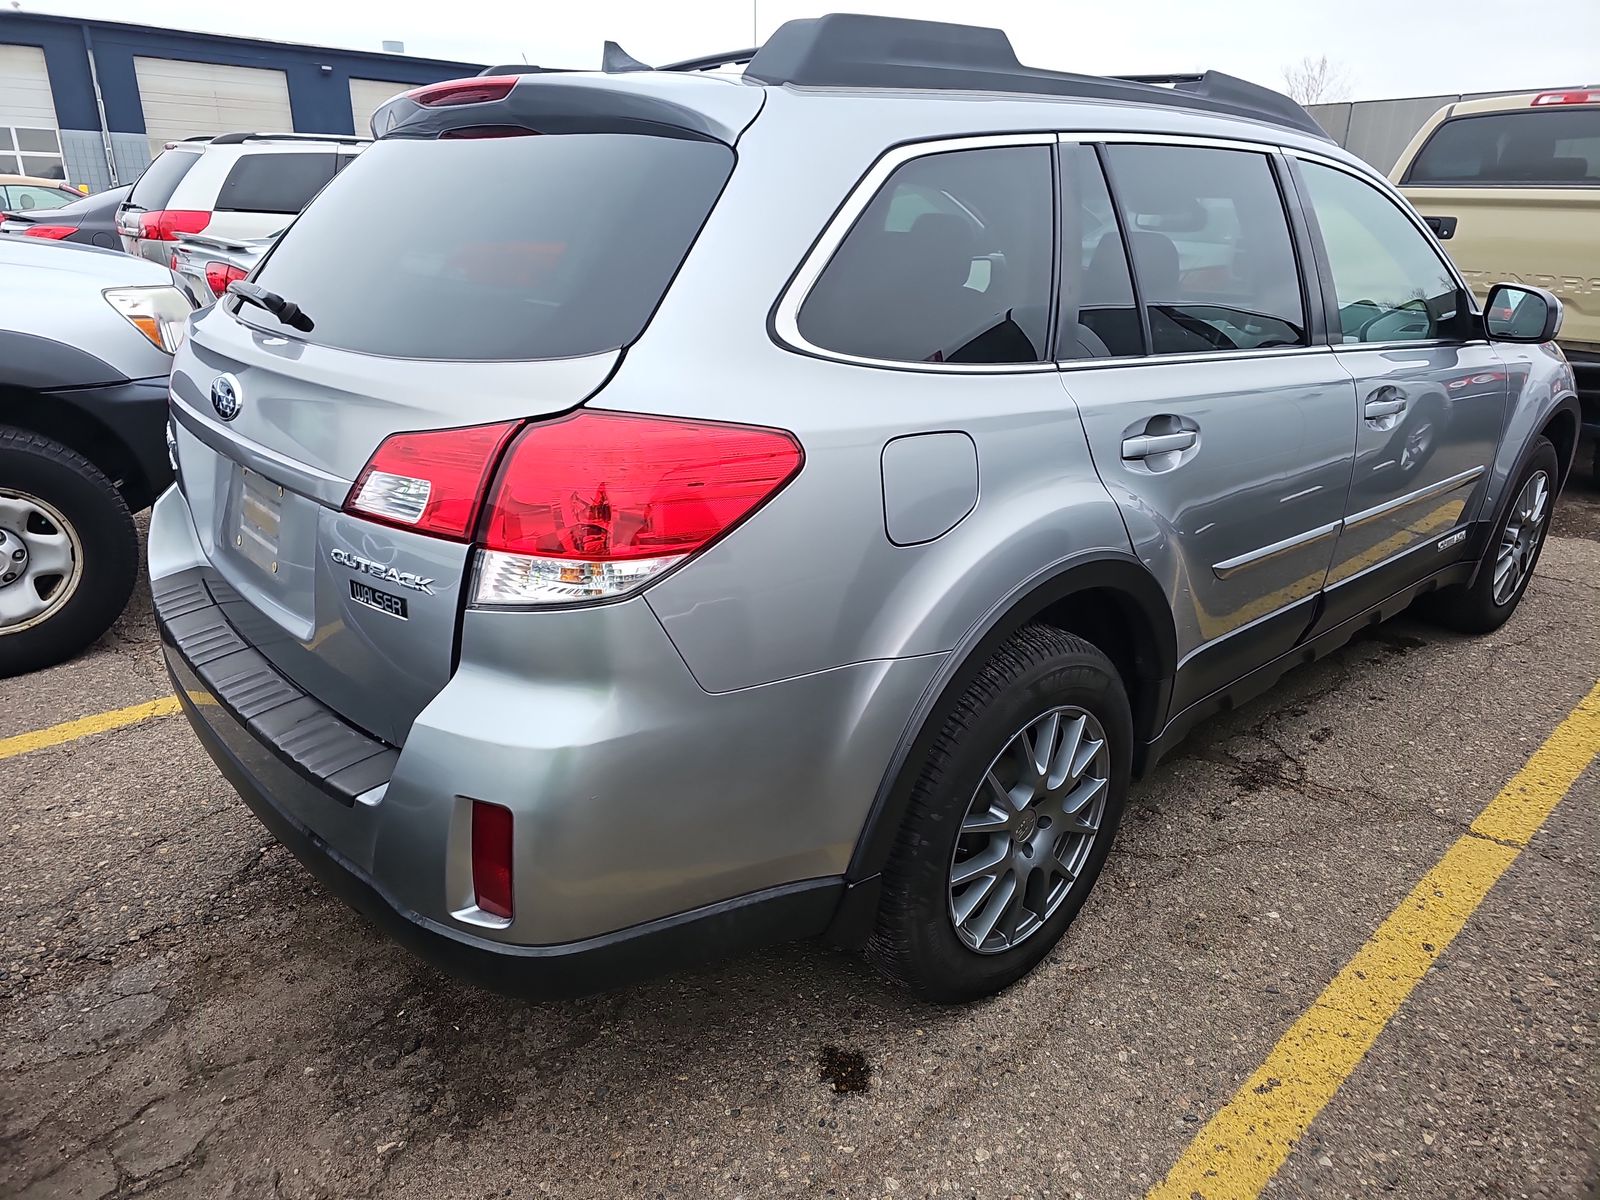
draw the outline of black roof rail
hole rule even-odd
[[[1107,77],[1128,82],[1159,85],[1198,82],[1203,78],[1203,73],[1191,73],[1173,74],[1139,74],[1117,75]]]
[[[998,29],[921,20],[838,13],[786,22],[754,53],[744,73],[748,80],[775,85],[862,88],[944,89],[1068,96],[1087,99],[1165,105],[1251,118],[1325,138],[1329,136],[1302,107],[1287,96],[1220,72],[1208,71],[1202,75],[1117,78],[1049,71],[1021,65],[1006,34]],[[1159,86],[1155,81],[1172,82],[1172,87]]]
[[[760,48],[748,48],[724,53],[702,56],[664,65],[655,69],[663,71],[692,72],[712,70],[725,66],[749,64]]]
[[[544,73],[560,69],[552,68],[546,68],[533,64],[520,63],[516,64],[498,64],[488,66],[476,73],[478,77]]]
[[[232,145],[267,140],[330,142],[345,144],[364,144],[371,141],[371,137],[363,137],[356,135],[237,131],[217,135],[208,139],[211,145]]]

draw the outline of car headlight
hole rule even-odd
[[[154,345],[168,354],[175,354],[186,338],[188,319],[195,306],[184,293],[175,287],[163,286],[111,288],[102,292],[107,301]]]

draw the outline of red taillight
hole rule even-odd
[[[205,277],[208,285],[216,297],[223,296],[229,283],[236,280],[242,280],[247,276],[247,271],[235,265],[210,260],[205,267]]]
[[[512,841],[513,817],[510,809],[474,799],[471,816],[471,851],[474,898],[478,908],[495,916],[510,919],[514,911],[512,887]]]
[[[489,501],[475,589],[476,603],[507,605],[561,603],[612,597],[634,589],[720,538],[781,489],[799,471],[804,455],[791,433],[768,428],[585,410],[559,420],[530,426],[512,443]]]
[[[212,214],[208,211],[184,210],[156,210],[139,214],[139,236],[147,240],[174,241],[181,233],[198,233],[204,230],[209,223]]]
[[[24,232],[24,236],[56,240],[63,239],[76,232],[76,226],[46,225],[34,225],[27,228]]]
[[[539,135],[539,131],[519,126],[503,125],[481,125],[447,129],[438,134],[438,139],[444,140],[491,139]]]
[[[1576,104],[1600,103],[1600,89],[1580,89],[1576,90],[1560,90],[1544,92],[1536,95],[1530,104],[1534,107],[1541,107]]]
[[[355,482],[344,506],[347,512],[454,540],[468,540],[475,526],[488,477],[518,422],[390,435],[377,449]]]
[[[498,101],[506,97],[518,81],[519,76],[490,76],[448,81],[429,85],[405,93],[405,97],[420,105],[430,107],[453,106]]]

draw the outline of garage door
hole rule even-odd
[[[30,46],[0,45],[0,173],[18,173],[51,178],[65,178],[53,99],[42,49]]]
[[[349,85],[355,133],[359,136],[370,136],[371,131],[370,124],[371,117],[378,107],[391,98],[416,86],[415,84],[352,78]]]
[[[152,58],[136,57],[134,61],[146,129],[154,155],[164,143],[198,135],[212,135],[234,131],[271,132],[293,131],[293,124],[286,75],[281,71]]]

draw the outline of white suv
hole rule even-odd
[[[229,238],[260,238],[280,231],[330,179],[370,142],[366,139],[339,136],[239,132],[170,143],[146,169],[117,213],[117,228],[125,250],[169,266],[174,244],[182,234],[202,233]]]

